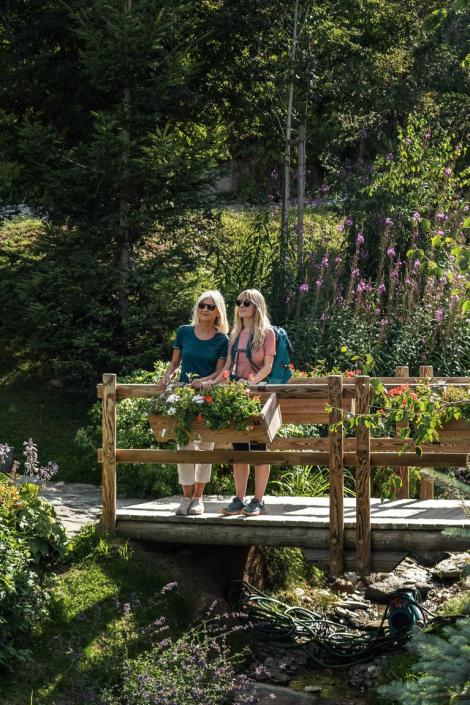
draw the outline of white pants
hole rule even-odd
[[[206,484],[210,481],[211,473],[211,464],[193,463],[178,463],[178,473],[179,483],[182,485],[192,485],[195,483],[201,483]],[[184,446],[177,446],[178,450],[214,450],[214,442],[206,442],[195,440]]]

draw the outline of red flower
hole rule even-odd
[[[291,363],[290,362],[289,367],[292,370],[290,371],[295,371],[295,367],[293,363]]]
[[[354,372],[351,370],[346,370],[343,374],[343,376],[350,378],[354,377]]]
[[[226,379],[230,377],[230,373],[229,370],[225,370],[222,374],[222,376],[225,380]]]
[[[204,401],[208,403],[209,404],[213,403],[213,397],[210,395],[208,395],[204,397]]]
[[[405,385],[400,385],[396,387],[390,389],[386,392],[388,396],[399,396],[408,389],[409,389],[409,385],[407,384],[403,384]]]

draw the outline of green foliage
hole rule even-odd
[[[412,671],[405,681],[397,681],[380,687],[379,691],[382,695],[394,698],[398,703],[409,705],[464,705],[469,702],[470,666],[469,652],[470,634],[470,618],[463,618],[443,628],[442,633],[437,634],[415,631],[409,647],[417,656],[417,660],[412,666]]]
[[[49,581],[46,570],[64,556],[66,541],[64,528],[57,518],[54,510],[45,500],[38,496],[38,486],[29,484],[14,485],[7,476],[0,476],[0,665],[4,665],[12,658],[28,658],[29,652],[20,642],[46,614],[49,597]]]
[[[179,491],[175,464],[157,465],[128,464],[118,466],[118,491],[125,495],[151,496],[158,497],[171,495]],[[117,402],[117,446],[123,448],[153,448],[158,446],[149,424],[148,417],[148,399],[122,399]],[[80,453],[83,462],[93,469],[92,480],[99,481],[101,468],[96,459],[96,449],[101,446],[102,423],[102,402],[97,400],[92,406],[89,412],[89,425],[78,430],[75,440],[75,444]],[[124,383],[157,383],[162,376],[167,366],[162,362],[157,362],[153,372],[140,370],[127,377],[119,378]]]
[[[245,381],[229,382],[212,387],[209,393],[205,394],[190,386],[177,387],[169,385],[165,393],[155,398],[150,404],[150,413],[163,415],[175,419],[176,423],[175,430],[176,439],[179,445],[186,445],[189,440],[191,425],[195,420],[203,423],[213,430],[219,430],[231,428],[238,430],[246,430],[254,422],[254,418],[260,414],[261,408],[259,397],[249,395],[249,390]]]
[[[273,591],[283,590],[296,585],[305,580],[308,574],[308,567],[301,549],[296,547],[269,547],[265,546],[256,548],[263,566],[263,572],[266,583],[266,588]]]
[[[107,705],[144,705],[150,701],[156,705],[165,705],[171,701],[183,705],[191,705],[197,700],[218,705],[228,702],[239,705],[250,702],[247,690],[248,680],[245,675],[237,673],[237,665],[242,659],[242,654],[233,655],[229,642],[230,635],[244,627],[236,626],[228,629],[218,614],[212,617],[209,613],[204,621],[176,638],[168,637],[168,626],[164,617],[154,621],[154,647],[135,658],[124,658],[121,675],[118,685],[103,692],[103,702]],[[132,622],[131,605],[128,605],[127,617],[124,629],[127,633]]]

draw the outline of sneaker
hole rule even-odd
[[[244,507],[241,513],[246,516],[255,516],[266,513],[266,509],[265,506],[264,501],[260,501],[253,497],[248,504]]]
[[[202,498],[193,498],[189,511],[188,510],[188,515],[200,515],[204,513],[204,504]]]
[[[183,497],[181,503],[174,513],[177,515],[187,515],[190,508],[192,502],[192,498],[188,497]]]
[[[226,515],[237,515],[241,514],[246,505],[246,501],[241,499],[236,495],[227,506],[222,509],[222,513]]]

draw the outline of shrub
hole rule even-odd
[[[244,628],[239,624],[228,629],[220,615],[213,616],[209,614],[205,621],[189,630],[179,637],[171,636],[166,618],[162,616],[155,620],[146,632],[153,632],[154,646],[135,658],[125,658],[121,672],[122,676],[118,685],[102,694],[105,705],[145,705],[150,702],[154,705],[167,705],[172,702],[181,705],[192,705],[196,702],[214,705],[234,704],[241,705],[252,701],[247,689],[248,679],[235,671],[242,654],[233,654],[229,642],[231,636]],[[125,624],[123,632],[127,634],[134,633],[133,617],[130,603],[124,606]],[[172,583],[162,589],[162,594],[176,585]]]
[[[395,681],[388,685],[381,685],[378,690],[381,694],[393,698],[402,705],[465,705],[470,700],[470,662],[469,655],[470,633],[470,618],[463,618],[443,628],[441,634],[424,633],[419,631],[414,632],[409,648],[417,654],[417,660],[413,664],[406,680]]]
[[[24,635],[29,632],[35,623],[47,613],[46,609],[49,598],[49,581],[47,569],[64,555],[66,543],[65,531],[57,518],[54,510],[39,494],[39,486],[28,483],[21,485],[13,485],[10,478],[2,476],[0,480],[0,665],[13,658],[24,658],[28,656],[28,650],[19,645]]]

